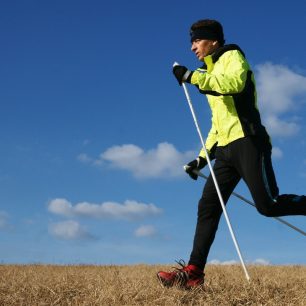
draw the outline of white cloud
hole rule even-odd
[[[68,220],[62,222],[54,223],[49,225],[49,233],[53,236],[59,239],[70,240],[92,239],[94,237],[89,233],[77,222],[73,220]]]
[[[288,113],[292,114],[299,109],[301,105],[301,101],[305,100],[306,96],[306,77],[299,74],[291,70],[286,66],[269,63],[266,63],[256,66],[256,77],[258,93],[258,101],[262,116],[263,121],[271,135],[279,137],[288,137],[297,134],[300,128],[296,117],[290,118],[288,117]],[[287,118],[282,118],[285,114]]]
[[[151,237],[156,235],[156,228],[155,230],[154,226],[148,225],[143,225],[136,229],[134,233],[136,237]]]
[[[279,118],[277,116],[273,115],[267,115],[266,117],[265,115],[264,123],[267,128],[269,133],[274,136],[277,137],[289,137],[295,135],[299,132],[300,128],[300,126],[295,122],[289,122]]]
[[[270,262],[268,260],[260,258],[259,258],[255,260],[254,259],[253,264],[260,265],[270,265]]]
[[[92,160],[87,154],[83,153],[82,153],[78,155],[77,158],[80,162],[87,163],[93,162],[92,161]]]
[[[277,159],[281,159],[283,157],[283,153],[281,149],[278,147],[273,147],[272,150],[272,157]]]
[[[222,261],[215,259],[214,259],[209,262],[208,263],[208,264],[219,265],[240,265],[240,261],[234,260]],[[254,265],[270,265],[270,262],[267,260],[260,258],[259,258],[252,261],[246,261],[247,264]]]
[[[70,202],[65,199],[54,199],[49,202],[48,206],[48,210],[52,213],[59,215],[68,217],[77,216],[83,216],[93,218],[109,218],[113,219],[134,220],[144,219],[144,218],[158,215],[163,211],[153,204],[149,204],[141,203],[131,200],[127,200],[122,204],[114,202],[105,202],[101,204],[96,204],[85,202],[77,203],[76,205],[72,205]]]
[[[48,205],[48,210],[52,213],[68,217],[70,217],[74,215],[74,211],[73,207],[71,203],[65,199],[61,198],[56,198],[58,199],[51,200]]]
[[[145,151],[141,148],[133,144],[126,144],[119,146],[115,146],[111,147],[101,154],[99,159],[95,161],[95,164],[100,164],[103,162],[108,162],[112,167],[132,172],[135,177],[142,178],[173,177],[176,177],[184,174],[182,166],[194,158],[196,153],[192,151],[180,152],[170,143],[165,142],[163,143],[159,143],[156,148]]]
[[[3,229],[7,227],[8,225],[8,221],[7,223],[8,218],[8,214],[6,212],[2,211],[0,211],[0,229]]]
[[[210,261],[209,264],[218,265],[230,265],[239,264],[239,262],[235,260],[222,261],[215,259],[214,259]]]

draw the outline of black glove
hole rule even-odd
[[[207,165],[207,163],[206,159],[200,156],[198,158],[188,163],[184,168],[186,173],[188,173],[191,178],[197,181],[198,175],[193,172],[193,170],[199,170],[203,168]]]
[[[183,82],[187,82],[190,83],[193,72],[189,70],[184,66],[177,65],[173,67],[173,73],[175,76],[180,86]]]

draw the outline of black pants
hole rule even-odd
[[[279,191],[277,186],[271,161],[271,145],[266,142],[260,141],[260,139],[252,136],[239,139],[224,147],[217,147],[215,155],[214,171],[225,205],[241,177],[247,185],[250,191],[258,211],[265,216],[270,217],[293,215],[306,215],[306,197],[289,194],[279,195]],[[203,193],[198,205],[198,213],[196,230],[194,240],[193,249],[190,257],[189,264],[194,264],[201,268],[204,268],[210,248],[214,240],[222,212],[222,208],[218,196],[211,174],[204,187]]]

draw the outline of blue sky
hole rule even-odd
[[[305,139],[306,95],[306,72],[304,35],[306,6],[305,1],[297,1],[291,6],[275,1],[260,1],[246,6],[244,1],[199,2],[190,4],[185,1],[136,1],[2,1],[0,5],[1,68],[0,73],[0,140],[0,261],[4,263],[102,264],[171,263],[180,258],[188,260],[195,228],[197,204],[203,186],[204,180],[193,181],[182,171],[182,166],[194,158],[199,151],[200,143],[182,88],[178,86],[171,72],[173,62],[177,61],[195,70],[200,64],[190,50],[188,28],[194,21],[205,18],[218,19],[223,25],[227,43],[237,43],[244,51],[256,77],[262,118],[273,139],[273,163],[281,193],[306,193],[306,143]],[[306,238],[274,220],[259,215],[256,210],[232,197],[228,204],[228,212],[244,258],[248,263],[267,262],[274,264],[305,264]],[[209,257],[209,262],[237,261],[237,255],[223,217]],[[205,97],[200,95],[194,88],[189,88],[204,136],[209,130],[210,114]],[[285,217],[286,220],[306,230],[305,217]],[[242,182],[235,191],[250,199],[248,191]]]

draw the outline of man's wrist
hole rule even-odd
[[[182,81],[183,82],[191,83],[191,79],[192,77],[193,71],[187,70],[183,76]]]

